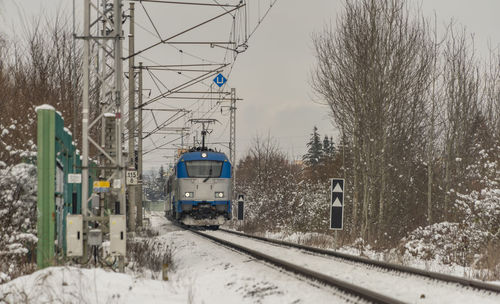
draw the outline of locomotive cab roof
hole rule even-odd
[[[210,151],[204,150],[206,151],[192,151],[184,153],[179,159],[179,162],[183,161],[202,160],[222,161],[226,161],[229,162],[229,160],[225,154],[221,152]]]

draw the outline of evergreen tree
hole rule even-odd
[[[315,166],[319,163],[323,153],[323,149],[321,141],[320,136],[318,133],[318,129],[315,125],[309,141],[307,144],[308,149],[307,153],[303,156],[303,161],[309,166]]]
[[[158,179],[160,180],[164,180],[165,178],[165,171],[163,167],[163,165],[161,165],[159,171],[158,176],[159,174]]]
[[[332,136],[329,139],[329,137],[325,135],[323,141],[323,154],[325,159],[333,159],[335,155],[335,149]]]
[[[160,197],[160,198],[164,198],[165,194],[165,190],[164,189],[166,182],[166,173],[163,167],[163,165],[161,165],[158,173],[157,184],[157,190]]]

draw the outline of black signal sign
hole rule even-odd
[[[343,218],[344,196],[344,192],[345,180],[337,178],[331,178],[331,182],[330,195],[331,199],[330,204],[330,229],[341,230],[343,229]]]
[[[237,216],[238,220],[243,220],[244,218],[244,196],[243,194],[239,194],[238,197],[238,205]]]

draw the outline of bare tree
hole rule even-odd
[[[17,163],[23,156],[23,151],[34,151],[36,139],[36,114],[34,110],[37,105],[44,104],[51,104],[61,113],[65,120],[65,124],[70,130],[75,123],[79,126],[81,118],[74,110],[74,102],[79,103],[81,94],[81,66],[74,63],[81,62],[81,53],[78,48],[73,54],[71,28],[68,19],[61,18],[61,14],[51,19],[36,18],[27,24],[24,35],[20,38],[11,42],[7,52],[3,52],[2,68],[0,66],[0,86],[2,90],[2,103],[3,109],[0,115],[0,123],[4,128],[8,128],[8,133],[4,132],[0,139],[3,143],[0,147],[0,158],[10,163]],[[76,121],[73,121],[76,113]]]
[[[286,154],[282,152],[277,141],[268,134],[266,137],[256,136],[253,140],[251,147],[246,156],[239,163],[237,167],[237,192],[246,194],[247,207],[250,226],[254,225],[259,227],[254,229],[265,231],[273,230],[279,228],[290,227],[296,218],[297,190],[299,182],[302,176],[300,171],[299,166],[290,161]]]
[[[500,51],[497,50],[497,53],[490,51],[489,59],[486,63],[483,79],[483,85],[482,98],[485,102],[482,106],[482,112],[485,114],[489,129],[494,130],[493,135],[494,140],[498,142],[500,141]]]
[[[443,211],[445,220],[450,220],[450,204],[453,198],[452,191],[465,191],[465,170],[472,160],[470,154],[473,142],[473,120],[479,113],[479,75],[478,66],[474,58],[474,49],[468,40],[464,29],[457,30],[450,24],[448,37],[443,52],[444,60],[443,75],[445,106],[444,116],[445,136],[445,145],[444,202]],[[452,186],[457,186],[454,190]]]
[[[432,58],[431,81],[432,81],[428,99],[428,103],[426,113],[428,113],[426,121],[427,123],[427,144],[426,149],[427,185],[427,224],[431,224],[435,221],[433,209],[436,209],[434,205],[436,200],[433,196],[434,187],[433,186],[435,168],[438,163],[438,140],[440,132],[438,117],[438,113],[442,105],[442,61],[440,57],[444,40],[438,37],[437,30],[437,18],[435,14],[434,19],[434,25],[427,27],[432,30],[431,36],[433,47],[431,54]]]
[[[361,205],[361,221],[352,224],[362,227],[361,235],[368,240],[384,233],[387,219],[388,202],[402,201],[400,197],[388,194],[394,192],[390,185],[401,184],[393,182],[402,172],[409,179],[412,170],[410,165],[420,152],[416,143],[424,139],[425,93],[430,82],[430,74],[432,63],[432,44],[428,37],[425,24],[418,19],[411,18],[413,11],[401,1],[382,1],[364,0],[356,2],[346,1],[344,13],[340,17],[335,30],[330,26],[314,37],[317,61],[317,67],[313,74],[313,88],[329,107],[331,116],[339,128],[343,129],[353,142],[354,168],[352,174],[354,182],[353,210],[358,210],[357,205]]]

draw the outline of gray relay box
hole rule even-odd
[[[93,229],[89,231],[88,240],[88,244],[92,246],[100,246],[102,243],[102,231],[99,229]]]

